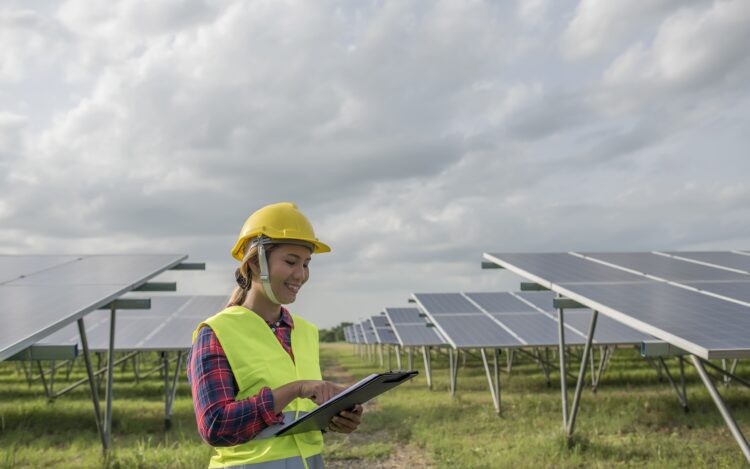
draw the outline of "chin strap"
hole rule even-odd
[[[257,242],[258,248],[258,256],[260,271],[260,279],[265,293],[269,300],[275,304],[282,304],[276,297],[272,289],[265,248],[264,243],[265,239],[259,237]]]

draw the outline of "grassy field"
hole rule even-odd
[[[617,350],[596,394],[584,392],[574,440],[569,444],[561,435],[560,397],[553,373],[553,386],[548,388],[539,367],[529,361],[516,361],[511,375],[502,374],[502,416],[495,415],[481,363],[472,356],[459,371],[457,396],[449,396],[447,359],[443,354],[435,357],[433,391],[427,390],[423,375],[367,405],[362,429],[353,435],[326,434],[325,457],[330,467],[435,467],[439,468],[564,467],[674,467],[747,467],[746,461],[694,371],[687,366],[690,413],[683,413],[667,383],[658,383],[655,372],[632,350]],[[188,468],[205,467],[210,451],[196,433],[189,389],[183,378],[177,393],[172,430],[164,432],[163,380],[156,375],[135,384],[130,367],[116,373],[112,451],[106,459],[101,453],[87,387],[81,387],[53,402],[47,402],[40,383],[29,384],[14,363],[1,363],[0,368],[0,467],[152,468],[159,467]],[[351,382],[379,369],[377,364],[361,359],[348,344],[323,344],[321,355],[325,374],[333,379]],[[734,385],[720,390],[746,434],[750,433],[750,390]],[[740,363],[739,375],[750,375],[750,366]],[[80,366],[71,373],[71,379],[84,375]],[[58,374],[57,389],[64,385]]]

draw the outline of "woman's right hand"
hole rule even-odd
[[[299,385],[298,397],[310,399],[319,405],[325,402],[334,396],[346,389],[346,386],[342,386],[329,381],[315,380],[301,380],[303,381],[298,381]]]

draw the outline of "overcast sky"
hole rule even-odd
[[[207,272],[169,274],[179,282],[179,293],[228,294],[234,283],[231,250],[243,221],[257,208],[276,201],[295,201],[314,223],[318,236],[334,250],[313,260],[310,279],[291,310],[325,327],[379,313],[383,307],[403,305],[411,291],[509,290],[521,279],[496,270],[479,269],[484,251],[711,249],[750,249],[750,3],[746,1],[625,0],[589,1],[322,1],[74,0],[63,2],[4,0],[0,8],[0,253],[185,253],[209,266]]]

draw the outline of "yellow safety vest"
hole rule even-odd
[[[256,394],[264,387],[274,389],[296,380],[321,380],[319,361],[319,339],[317,327],[296,315],[292,315],[294,324],[291,334],[291,341],[294,360],[287,353],[265,321],[257,314],[243,306],[231,306],[201,323],[193,334],[193,343],[201,327],[208,325],[216,335],[225,353],[239,388],[235,400],[240,400]],[[208,468],[232,467],[253,464],[253,468],[296,467],[322,467],[322,460],[319,455],[323,447],[323,440],[321,431],[311,431],[300,434],[278,437],[262,433],[249,442],[229,447],[216,447]],[[291,421],[315,408],[316,404],[312,400],[296,398],[283,409],[285,423]]]

